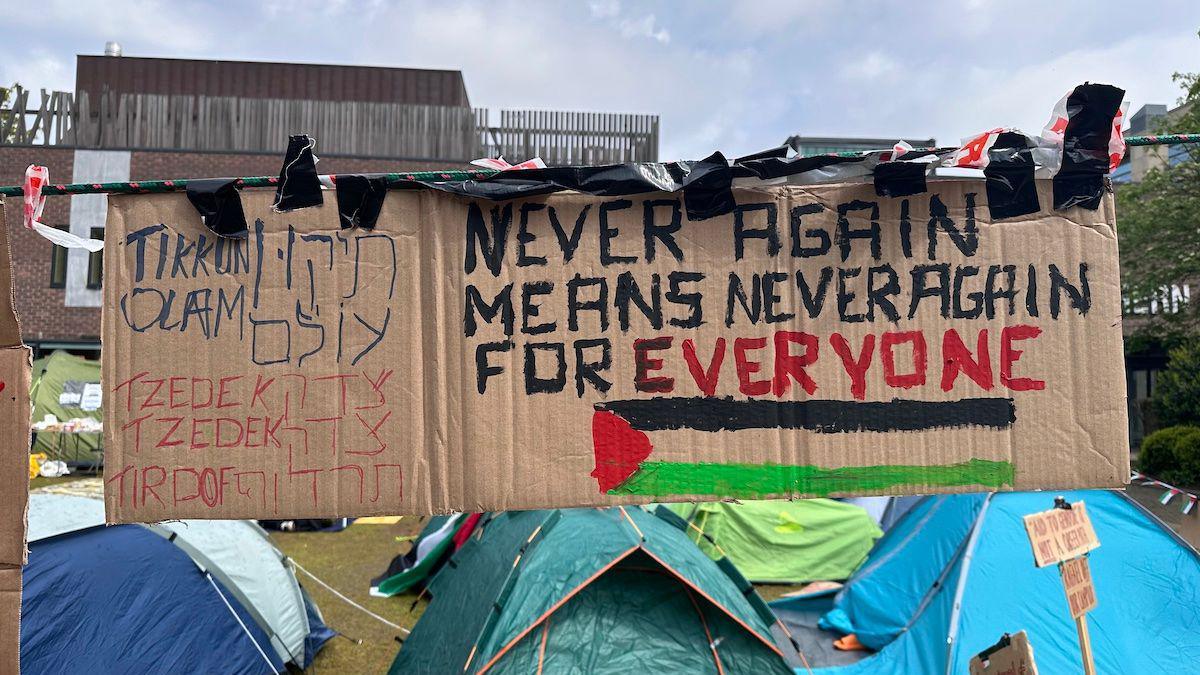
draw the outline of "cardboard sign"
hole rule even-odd
[[[1064,561],[1060,565],[1060,570],[1072,618],[1078,619],[1097,606],[1097,601],[1087,556],[1083,556]]]
[[[1111,197],[1096,211],[1073,208],[992,223],[980,181],[933,181],[926,194],[880,199],[869,184],[737,189],[735,213],[696,222],[687,219],[678,193],[606,198],[569,193],[507,202],[472,201],[433,191],[390,191],[374,230],[340,230],[333,205],[281,214],[270,212],[270,192],[241,193],[250,228],[248,240],[216,239],[182,194],[113,196],[107,229],[103,366],[107,513],[114,522],[186,517],[296,517],[516,509],[731,497],[786,497],[1120,486],[1129,478],[1117,253]],[[1049,182],[1040,186],[1042,204],[1052,204]]]
[[[1036,566],[1043,567],[1061,562],[1084,554],[1100,546],[1083,501],[1071,504],[1071,509],[1054,508],[1043,512],[1028,515],[1023,518],[1026,530],[1030,539]]]
[[[972,658],[969,664],[969,675],[1037,675],[1038,671],[1034,659],[1033,650],[1024,631],[1020,631],[1009,636],[1009,643],[997,649],[986,652],[986,658],[982,655],[978,655]]]
[[[31,404],[29,390],[32,364],[30,350],[21,343],[20,330],[14,307],[10,250],[3,204],[0,200],[0,673],[15,673],[19,671],[19,630],[21,599],[21,567],[26,560],[26,517],[28,497],[28,457],[30,445],[30,426]]]

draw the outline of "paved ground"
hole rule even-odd
[[[1128,494],[1140,504],[1144,506],[1195,547],[1200,549],[1200,503],[1195,507],[1189,515],[1184,516],[1181,511],[1184,502],[1180,497],[1176,497],[1167,505],[1162,505],[1159,500],[1164,492],[1163,488],[1150,486],[1131,485],[1127,489]]]

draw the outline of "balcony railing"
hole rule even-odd
[[[171,95],[106,93],[92,100],[87,94],[41,90],[40,102],[31,102],[30,90],[14,87],[0,109],[0,145],[59,145],[93,149],[160,149],[225,152],[282,152],[289,134],[306,133],[318,140],[318,154],[456,162],[501,155],[513,162],[540,156],[550,165],[602,164],[633,161],[650,162],[658,160],[658,115],[526,110],[500,110],[497,125],[488,109],[404,104]]]

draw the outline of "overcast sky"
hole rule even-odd
[[[661,158],[699,158],[718,148],[733,156],[780,144],[789,134],[934,137],[943,144],[956,143],[963,135],[1001,125],[1039,131],[1057,98],[1085,79],[1125,87],[1132,112],[1146,102],[1174,104],[1181,92],[1170,80],[1173,71],[1200,71],[1200,1],[1155,0],[1109,4],[1091,0],[876,2],[753,0],[701,3],[601,0],[570,2],[492,1],[376,2],[281,0],[260,3],[115,0],[88,2],[48,0],[6,15],[4,40],[0,40],[0,82],[18,82],[30,88],[73,89],[75,54],[101,54],[106,40],[120,41],[126,55],[288,61],[462,69],[474,106],[656,113],[661,116]]]

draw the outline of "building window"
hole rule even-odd
[[[53,245],[50,274],[50,288],[65,288],[67,275],[68,249],[57,245]],[[68,225],[53,225],[57,230],[69,231]]]
[[[103,266],[103,250],[92,252],[89,255],[86,285],[88,289],[96,290],[102,288]],[[104,227],[92,227],[90,231],[90,238],[104,240]]]

